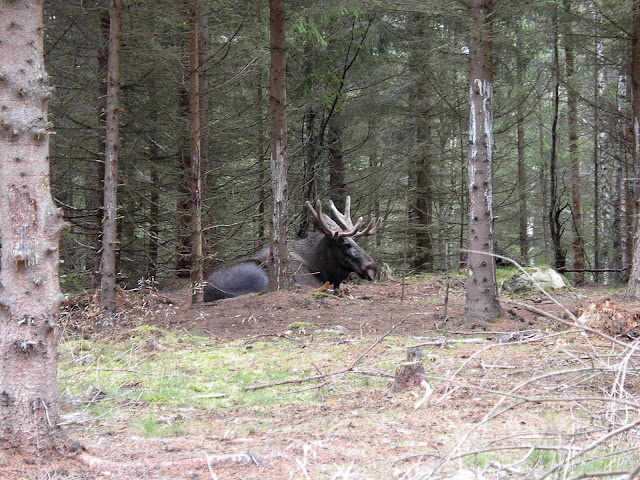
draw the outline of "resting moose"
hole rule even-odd
[[[318,287],[329,281],[336,290],[352,271],[364,279],[374,280],[377,272],[377,265],[368,253],[356,244],[355,238],[372,235],[379,229],[382,219],[374,217],[364,229],[360,229],[364,220],[361,216],[353,225],[350,213],[350,197],[346,197],[344,214],[340,213],[331,200],[330,206],[337,223],[324,213],[319,199],[314,208],[309,201],[305,204],[312,216],[317,231],[305,239],[294,240],[288,244],[289,256],[289,268],[295,282],[304,285]],[[204,301],[211,301],[266,290],[268,281],[267,263],[269,256],[269,247],[266,246],[249,259],[218,271],[209,278],[204,288]]]

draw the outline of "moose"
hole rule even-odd
[[[337,290],[342,282],[353,272],[365,279],[373,282],[377,273],[377,265],[370,255],[355,243],[356,238],[375,234],[381,226],[382,218],[372,218],[366,227],[361,229],[364,219],[360,216],[354,226],[350,213],[351,199],[347,195],[344,214],[340,212],[330,200],[330,206],[337,223],[322,211],[321,201],[317,199],[315,208],[308,200],[305,204],[309,211],[317,231],[305,239],[298,239],[288,243],[289,257],[289,269],[294,281],[302,285],[318,287],[328,282]],[[268,282],[267,264],[269,257],[269,246],[266,246],[253,255],[250,259],[219,270],[209,277],[204,287],[204,301],[207,302],[266,290]]]

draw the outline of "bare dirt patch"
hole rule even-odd
[[[352,285],[343,297],[319,295],[309,288],[189,305],[185,289],[155,293],[135,292],[121,295],[121,320],[107,340],[116,342],[142,323],[179,333],[196,332],[212,340],[205,348],[268,342],[293,351],[302,359],[312,348],[326,354],[327,363],[315,367],[322,380],[271,387],[289,393],[314,391],[314,401],[296,400],[266,405],[241,405],[209,410],[126,404],[107,422],[95,421],[64,427],[68,436],[83,448],[56,459],[0,457],[1,478],[134,479],[243,479],[328,478],[373,479],[445,477],[461,472],[482,478],[526,477],[567,463],[558,452],[593,452],[606,447],[607,435],[626,424],[630,428],[614,437],[621,459],[610,468],[623,470],[637,460],[639,387],[636,353],[597,336],[589,336],[537,311],[543,310],[561,319],[568,316],[558,306],[536,294],[502,303],[506,314],[497,323],[464,322],[464,290],[454,282],[445,311],[445,282],[442,277],[407,285],[401,302],[402,286],[398,283]],[[406,348],[418,345],[428,379],[428,386],[392,394],[389,390],[396,366],[406,360]],[[184,426],[180,433],[159,439],[132,434],[131,422],[148,411],[167,424],[181,422]],[[80,307],[75,303],[65,321],[65,336],[91,335],[90,299]],[[595,288],[561,293],[560,300],[575,314],[612,293]],[[328,376],[367,352],[352,373]],[[397,325],[388,341],[375,341]],[[626,309],[637,312],[637,305],[624,304]]]

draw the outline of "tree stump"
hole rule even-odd
[[[404,363],[397,366],[394,381],[390,388],[390,393],[396,393],[404,390],[416,388],[421,386],[421,383],[427,379],[424,368],[424,365],[420,362],[413,362],[411,363]]]

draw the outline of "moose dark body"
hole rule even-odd
[[[212,301],[246,294],[266,290],[268,282],[268,272],[260,266],[258,261],[250,260],[235,264],[214,273],[207,281],[204,287],[203,292],[204,301]]]
[[[288,245],[290,260],[289,268],[295,282],[302,285],[318,287],[329,281],[336,289],[353,272],[363,278],[371,281],[375,279],[377,272],[377,265],[368,253],[356,244],[354,237],[372,235],[380,227],[381,219],[372,219],[365,229],[359,231],[363,218],[359,218],[355,227],[350,220],[350,197],[346,198],[345,214],[341,214],[331,202],[331,207],[336,218],[342,226],[338,225],[323,212],[319,200],[315,208],[307,201],[307,207],[311,212],[318,231],[306,238],[292,241]],[[266,246],[255,254],[250,260],[227,267],[215,273],[208,279],[204,289],[204,301],[212,301],[266,290],[268,281],[267,266],[270,248]]]

